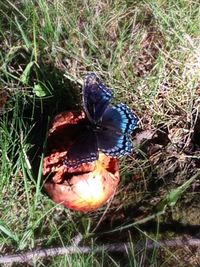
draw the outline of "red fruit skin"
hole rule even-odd
[[[43,174],[46,181],[44,184],[44,188],[52,200],[65,206],[65,207],[76,211],[87,212],[95,210],[107,202],[107,201],[115,192],[120,180],[119,173],[118,160],[110,157],[100,152],[99,159],[96,161],[91,163],[83,164],[77,168],[69,167],[71,168],[65,167],[64,160],[68,150],[72,142],[72,138],[79,132],[79,123],[85,119],[85,116],[84,112],[64,112],[56,116],[49,131],[46,155],[43,164]]]

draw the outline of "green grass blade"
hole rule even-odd
[[[27,36],[27,35],[18,21],[17,17],[15,17],[15,20],[17,27],[21,34],[23,40],[28,50],[29,49],[30,49],[32,45],[30,41]]]
[[[20,78],[19,77],[20,82],[21,82],[26,85],[29,83],[29,78],[31,70],[35,62],[33,61],[31,61],[31,63],[30,61],[24,70]]]
[[[7,236],[8,237],[17,242],[18,242],[18,237],[14,234],[12,233],[10,229],[6,226],[4,225],[2,221],[0,221],[0,232],[1,232]]]

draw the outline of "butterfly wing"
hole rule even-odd
[[[83,106],[88,118],[91,122],[98,122],[101,118],[104,112],[109,104],[112,97],[112,95],[111,90],[106,87],[94,73],[91,73],[86,76],[84,83],[83,90]]]
[[[130,108],[124,104],[120,103],[107,109],[104,113],[102,119],[102,126],[107,128],[111,130],[113,130],[122,134],[131,134],[133,131],[137,126],[138,121],[138,117],[134,114]]]
[[[102,124],[100,129],[97,134],[97,141],[99,149],[106,154],[112,156],[116,157],[130,153],[132,150],[132,144],[131,140],[130,135],[136,127],[138,122],[138,118],[131,110],[131,109],[124,104],[119,104],[108,108],[107,108],[103,115],[102,120]]]
[[[131,152],[133,147],[132,144],[130,137],[127,135],[121,135],[115,132],[116,131],[104,130],[100,130],[97,134],[97,139],[99,150],[106,154],[107,155],[114,157],[117,157],[128,154]]]
[[[81,133],[80,133],[72,144],[66,156],[65,161],[65,165],[68,167],[77,167],[84,163],[95,161],[98,157],[97,141],[96,134],[92,131],[88,129],[86,129]]]

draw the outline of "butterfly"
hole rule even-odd
[[[129,107],[124,104],[110,105],[112,97],[112,91],[106,87],[102,81],[97,77],[95,73],[90,73],[85,78],[83,88],[83,108],[86,115],[86,121],[80,132],[75,139],[68,151],[65,160],[65,165],[69,167],[77,167],[82,164],[92,162],[98,159],[99,153],[100,151],[109,156],[114,157],[119,157],[128,154],[132,151],[132,144],[130,135],[137,126],[138,122],[138,118]]]

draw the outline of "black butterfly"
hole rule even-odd
[[[83,88],[83,107],[87,117],[86,122],[72,144],[66,156],[65,165],[69,167],[76,167],[84,163],[92,162],[98,159],[99,151],[100,151],[112,157],[118,157],[130,153],[132,149],[132,144],[130,135],[136,127],[138,122],[137,116],[133,113],[129,107],[122,103],[115,105],[109,105],[112,97],[111,90],[106,87],[94,73],[91,73],[85,77]]]

